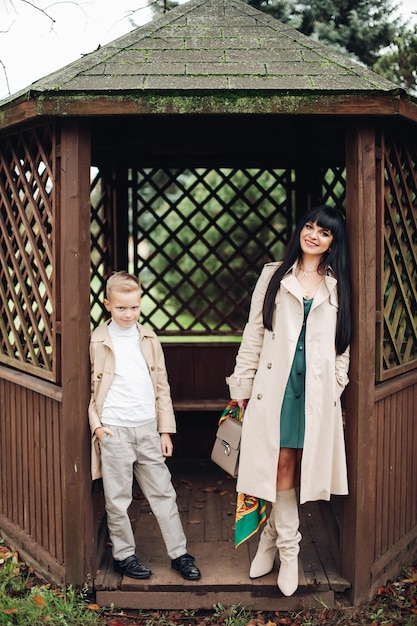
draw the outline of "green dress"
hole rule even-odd
[[[280,447],[299,448],[303,448],[304,444],[305,422],[305,384],[306,370],[305,347],[306,321],[313,299],[303,299],[304,309],[304,319],[302,329],[299,336],[293,361],[285,392],[281,411],[280,426]]]

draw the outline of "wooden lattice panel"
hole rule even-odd
[[[163,335],[239,335],[246,319],[252,290],[264,262],[281,258],[294,226],[294,204],[295,174],[294,170],[250,168],[189,168],[184,169],[158,168],[128,169],[125,181],[104,181],[99,171],[92,180],[91,277],[92,327],[96,326],[106,315],[102,305],[105,280],[117,263],[111,254],[117,239],[119,261],[125,257],[128,270],[139,275],[143,286],[142,320]],[[345,197],[345,168],[336,167],[322,170],[322,201],[343,208]],[[112,207],[115,187],[125,190],[127,208]],[[112,225],[113,215],[117,215],[117,221]]]
[[[386,138],[384,149],[384,167],[385,187],[384,191],[383,264],[383,279],[382,294],[383,320],[379,369],[379,380],[383,379],[417,367],[417,152],[416,143],[409,140]]]
[[[346,196],[346,172],[344,167],[336,167],[325,169],[322,173],[322,182],[321,203],[336,207],[344,212]]]
[[[239,334],[246,319],[251,292],[263,263],[280,258],[293,226],[291,205],[292,172],[287,170],[186,168],[181,170],[163,169],[146,169],[130,171],[131,207],[131,237],[136,244],[133,248],[133,267],[138,269],[145,294],[143,311],[145,321],[164,334]]]
[[[108,186],[98,170],[96,168],[92,171],[91,182],[91,255],[90,259],[91,281],[90,297],[91,309],[91,324],[94,329],[99,321],[103,321],[105,314],[103,307],[103,303],[105,284],[105,280],[108,276],[110,267],[114,265],[112,240],[113,240],[112,213],[110,201],[111,197],[109,193]]]
[[[48,126],[30,130],[2,141],[0,152],[0,204],[1,208],[0,297],[1,312],[0,319],[1,330],[0,361],[26,371],[31,371],[45,378],[52,378],[53,338],[52,326],[53,310],[52,282],[54,278],[52,237],[53,227],[52,197],[54,182],[52,167],[52,130]]]

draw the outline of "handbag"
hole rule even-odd
[[[237,402],[232,400],[228,404],[221,416],[219,422],[215,440],[211,455],[211,460],[230,475],[235,478],[238,473],[238,467],[243,413],[243,409],[238,406]],[[243,406],[246,407],[246,400]]]
[[[214,444],[211,455],[211,460],[233,477],[237,477],[241,434],[242,427],[242,423],[234,418],[231,417],[224,420],[218,427]]]

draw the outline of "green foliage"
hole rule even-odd
[[[224,626],[246,626],[251,618],[251,612],[239,605],[233,605],[226,608],[220,603],[217,603],[213,608],[213,623],[218,623]]]
[[[78,591],[71,586],[64,589],[55,589],[47,584],[36,585],[24,564],[19,562],[16,554],[2,547],[0,563],[0,626],[31,626],[46,623],[52,626],[93,626],[99,624],[99,615],[95,604],[93,610],[88,606],[84,592]]]
[[[136,263],[146,295],[141,313],[151,318],[149,324],[159,329],[204,331],[207,326],[212,330],[223,332],[239,330],[247,318],[248,299],[262,264],[282,257],[288,231],[287,216],[285,211],[286,193],[281,171],[253,169],[235,170],[225,168],[214,170],[199,168],[194,170],[147,170],[142,173],[143,181],[139,179],[140,197],[138,205],[152,209],[137,212],[137,229],[131,224],[132,233],[136,231],[138,258]]]
[[[412,30],[405,30],[395,38],[392,45],[387,53],[378,58],[373,68],[379,74],[397,83],[404,88],[415,91],[417,84],[417,26]]]
[[[244,0],[250,5],[271,15],[282,22],[290,25],[306,35],[319,40],[336,50],[357,60],[386,78],[412,91],[417,91],[416,62],[417,40],[417,30],[408,28],[400,17],[396,16],[400,5],[394,0],[314,0],[294,3],[287,0]]]

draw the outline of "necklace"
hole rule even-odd
[[[316,273],[311,271],[303,273],[305,272],[300,271],[297,277],[297,279],[303,290],[303,295],[305,299],[310,299],[308,298],[313,297],[319,285],[323,280],[323,276],[320,274],[318,274],[318,279],[314,279],[314,277],[308,277],[307,274],[311,274]],[[303,278],[308,279],[304,281]]]
[[[313,270],[305,270],[302,265],[302,264],[299,263],[298,266],[299,273],[300,275],[300,272],[303,277],[307,277],[308,274],[313,274],[317,272],[317,269]]]
[[[322,282],[323,278],[324,277],[320,277],[319,280],[314,283],[306,290],[304,286],[305,285],[301,285],[304,287],[304,297],[305,299],[309,299],[310,295],[310,293],[312,294],[311,296],[312,298],[316,290],[316,287]]]

